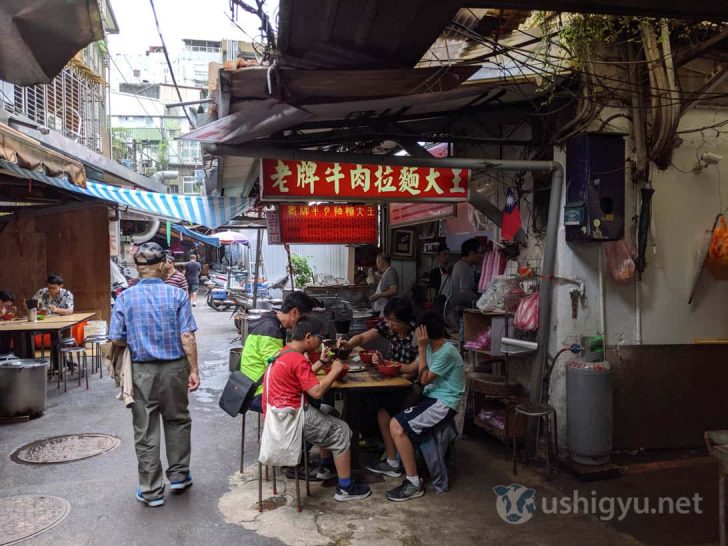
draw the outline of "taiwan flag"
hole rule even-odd
[[[503,212],[501,231],[501,236],[503,240],[509,241],[513,240],[518,232],[522,227],[522,223],[519,209],[516,198],[511,188],[507,189],[506,202],[506,206]]]

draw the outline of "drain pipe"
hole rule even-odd
[[[319,161],[357,163],[395,166],[426,167],[443,167],[459,169],[479,169],[501,171],[538,171],[551,173],[551,191],[543,261],[540,295],[539,328],[537,337],[538,347],[533,363],[529,387],[531,401],[540,402],[542,398],[542,382],[548,350],[552,304],[553,282],[555,267],[558,231],[560,220],[561,197],[564,183],[563,165],[555,161],[505,160],[454,158],[416,157],[325,152],[310,150],[287,149],[267,144],[249,143],[238,145],[215,145],[215,155],[243,157],[256,157],[296,161]],[[471,202],[476,206],[484,199],[476,192],[471,190]],[[491,206],[486,208],[490,214],[496,213]]]
[[[164,180],[169,179],[177,179],[179,175],[179,171],[158,171],[150,177],[157,183],[164,184]]]
[[[149,241],[154,238],[157,234],[160,226],[160,221],[157,217],[153,219],[151,219],[150,224],[147,230],[140,234],[131,236],[130,239],[133,244],[138,245]]]

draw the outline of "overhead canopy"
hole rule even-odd
[[[0,160],[0,169],[4,169],[18,176],[37,180],[61,189],[125,206],[143,213],[165,218],[179,220],[212,228],[216,228],[245,211],[250,203],[250,199],[236,198],[210,197],[159,193],[115,187],[88,180],[85,188],[79,187],[62,178],[52,178],[41,172],[23,168],[4,160]]]
[[[235,105],[238,111],[181,136],[182,140],[195,140],[208,143],[240,144],[258,139],[295,127],[305,130],[308,125],[315,123],[319,129],[329,127],[343,123],[357,126],[363,123],[362,114],[367,113],[368,117],[385,119],[388,114],[397,112],[400,118],[407,117],[414,118],[418,117],[431,118],[438,114],[447,113],[492,100],[507,102],[523,100],[523,94],[535,85],[524,80],[519,86],[496,82],[479,85],[462,86],[448,91],[399,96],[375,99],[294,106],[275,99],[248,101],[241,101]],[[290,136],[287,141],[296,140]]]
[[[189,229],[179,224],[173,224],[172,229],[187,237],[204,243],[216,247],[220,247],[221,243],[219,239],[214,237],[204,235]]]
[[[83,165],[60,153],[50,150],[39,142],[0,122],[0,159],[33,170],[39,169],[49,176],[58,176],[65,175],[73,184],[83,187],[86,183],[86,173]]]
[[[63,68],[76,53],[92,42],[104,39],[102,18],[97,0],[3,0],[0,4],[0,32],[3,42],[0,52],[0,79],[20,85],[49,83]]]

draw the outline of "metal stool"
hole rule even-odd
[[[306,486],[306,495],[311,497],[308,467],[308,456],[305,438],[302,441],[302,448],[304,463],[304,467]],[[258,462],[258,476],[259,486],[258,491],[259,495],[258,510],[261,514],[263,511],[263,503],[262,492],[263,476],[262,463]],[[297,512],[301,513],[302,509],[300,495],[300,490],[298,470],[298,463],[294,467],[294,476],[296,488],[296,504]],[[272,467],[273,483],[273,495],[277,495],[277,489],[275,467]]]
[[[244,474],[244,463],[245,441],[245,435],[247,414],[250,412],[254,412],[254,410],[249,410],[246,412],[242,413],[241,438],[241,442],[240,461],[239,470],[240,474]],[[258,443],[260,442],[261,420],[261,413],[255,412],[257,415],[257,437]],[[265,479],[268,480],[268,469],[266,464],[266,475]]]
[[[92,368],[91,373],[95,373],[98,369],[101,378],[103,378],[101,351],[101,344],[108,342],[108,338],[103,335],[95,335],[85,338],[83,345],[85,346],[91,344],[91,354]]]
[[[531,402],[525,402],[515,406],[515,411],[516,415],[523,415],[527,418],[538,418],[543,426],[546,445],[545,457],[546,459],[546,480],[550,479],[551,475],[551,457],[553,456],[555,464],[558,460],[557,425],[555,408],[547,404]],[[517,475],[517,439],[514,434],[513,441],[513,474]],[[538,445],[541,427],[537,428],[536,445]],[[553,427],[550,425],[553,420]]]
[[[81,376],[83,370],[86,380],[86,388],[89,389],[88,381],[87,358],[83,347],[72,346],[74,347],[63,347],[60,349],[61,357],[61,367],[64,378],[64,392],[67,392],[67,373],[65,369],[65,360],[64,356],[68,356],[68,361],[71,365],[73,369],[74,355],[76,358],[76,362],[78,366],[78,373],[79,387],[81,384]],[[83,353],[83,358],[80,357]]]

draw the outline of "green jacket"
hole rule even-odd
[[[257,321],[250,325],[241,357],[240,371],[246,376],[255,381],[259,380],[265,372],[269,359],[276,355],[283,347],[285,343],[285,329],[276,316],[275,312],[270,312],[265,314]],[[256,392],[257,396],[264,390],[262,384]]]

